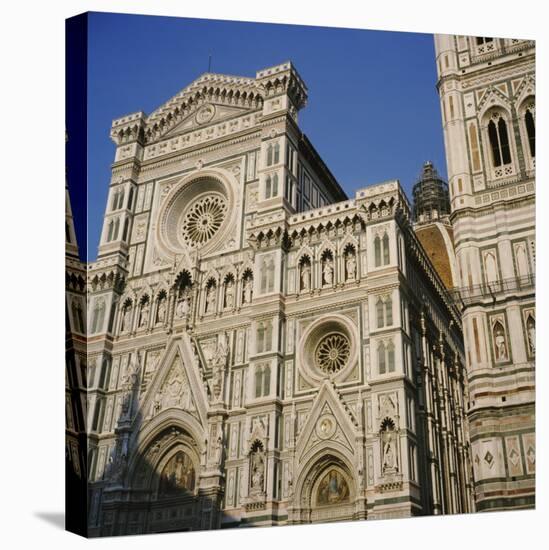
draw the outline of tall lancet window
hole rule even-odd
[[[384,265],[388,265],[390,263],[389,246],[389,237],[387,233],[385,233],[382,240],[383,246],[383,261]]]
[[[379,236],[376,236],[374,240],[375,261],[375,267],[379,267],[381,264],[381,240]]]
[[[525,112],[524,118],[528,141],[530,154],[532,158],[535,158],[535,124],[533,104],[532,106],[528,106]]]
[[[382,328],[384,325],[384,304],[381,298],[382,297],[378,297],[376,304],[377,329],[378,328]]]
[[[504,165],[511,164],[511,157],[508,134],[507,124],[504,118],[500,114],[496,113],[489,122],[488,127],[488,134],[492,155],[492,159],[494,167],[498,167]]]
[[[272,186],[272,196],[274,197],[278,196],[278,176],[276,173],[273,175]]]
[[[385,348],[385,344],[381,341],[378,346],[378,351],[377,349],[378,357],[378,371],[380,375],[386,373],[386,365]]]
[[[275,164],[279,163],[280,159],[280,147],[279,143],[276,143],[274,146],[274,164]]]

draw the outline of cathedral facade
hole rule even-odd
[[[111,134],[117,148],[98,259],[89,265],[88,416],[89,532],[91,536],[252,525],[271,525],[473,511],[474,507],[465,405],[466,377],[460,315],[413,231],[411,207],[397,180],[361,189],[349,200],[298,125],[298,113],[307,103],[307,88],[291,62],[259,71],[254,79],[206,73],[149,116],[136,113],[114,121]]]
[[[291,62],[257,71],[255,78],[205,73],[148,116],[140,111],[113,121],[111,134],[116,150],[97,261],[84,265],[79,263],[69,203],[67,211],[67,408],[68,457],[88,476],[87,535],[96,536],[403,517],[532,506],[535,454],[533,435],[535,324],[533,285],[533,150],[529,145],[533,99],[533,49],[531,43],[492,40],[495,49],[482,50],[474,37],[435,37],[449,174],[449,191],[429,162],[425,164],[412,207],[397,180],[359,189],[349,198],[298,125],[299,112],[307,105],[307,87]],[[501,166],[493,167],[492,122],[496,125]],[[499,119],[505,120],[513,144],[505,149]],[[510,154],[512,175],[505,172]]]

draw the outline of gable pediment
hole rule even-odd
[[[318,445],[324,445],[328,442],[332,442],[345,448],[351,454],[355,453],[355,441],[358,426],[356,420],[350,411],[345,405],[330,381],[326,380],[322,385],[312,405],[311,410],[298,438],[296,449],[298,457],[302,457]]]
[[[141,405],[142,415],[147,421],[164,411],[170,409],[176,409],[185,411],[195,418],[200,424],[205,425],[206,421],[207,400],[198,369],[195,364],[195,359],[188,335],[182,335],[181,337],[174,339],[166,349],[156,373],[143,398]]]
[[[243,107],[225,105],[213,103],[205,103],[195,108],[178,124],[169,130],[163,137],[172,137],[190,131],[208,126],[225,120],[242,115],[250,111]]]
[[[200,128],[263,107],[263,92],[254,79],[243,77],[235,77],[211,73],[206,73],[188,86],[167,102],[154,111],[147,119],[146,128],[144,132],[145,142],[151,143],[167,136],[174,136],[196,128]]]

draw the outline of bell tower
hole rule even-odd
[[[535,46],[533,41],[507,38],[435,35],[438,82],[445,142],[457,269],[456,299],[462,308],[470,396],[468,413],[477,505],[478,511],[529,508],[535,503],[535,308]]]

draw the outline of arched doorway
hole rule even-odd
[[[295,500],[298,507],[294,507],[294,517],[297,523],[310,523],[352,520],[356,518],[356,498],[357,494],[355,480],[346,461],[335,454],[326,454],[314,463],[307,473],[301,486],[299,498]]]
[[[148,533],[193,530],[199,528],[199,515],[198,482],[200,470],[200,453],[195,441],[187,431],[179,427],[171,427],[164,430],[153,440],[139,459],[139,464],[136,468],[131,488],[140,492],[142,500],[146,496],[148,502],[144,530]]]

